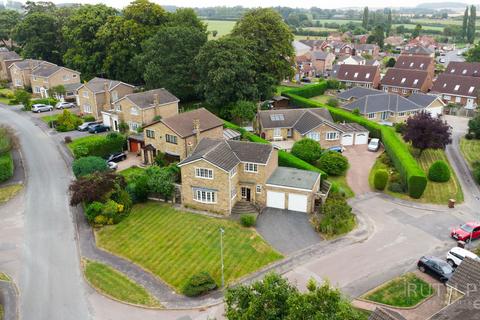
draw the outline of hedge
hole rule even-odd
[[[80,138],[74,140],[69,146],[73,154],[76,159],[83,157],[90,156],[97,156],[103,158],[108,156],[113,153],[122,151],[126,142],[126,137],[118,133],[110,133],[106,135],[93,135]]]
[[[385,149],[408,188],[409,195],[413,198],[420,198],[425,190],[427,183],[427,179],[426,175],[409,151],[407,145],[398,137],[393,128],[381,125],[345,110],[320,103],[309,99],[319,92],[323,93],[328,85],[324,80],[318,84],[309,85],[301,88],[289,89],[282,91],[281,94],[290,98],[290,101],[295,105],[308,108],[317,107],[323,107],[328,109],[335,121],[355,122],[363,126],[369,130],[371,137],[381,138],[384,145]]]
[[[2,182],[6,181],[12,177],[14,172],[14,166],[12,157],[10,152],[8,152],[0,156],[0,182]]]

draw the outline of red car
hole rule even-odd
[[[452,229],[451,233],[451,237],[457,240],[468,242],[472,239],[480,238],[480,223],[478,222],[468,222],[458,227],[460,228]]]

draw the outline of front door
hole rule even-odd
[[[118,122],[117,120],[113,120],[114,124],[114,131],[119,131]]]
[[[247,187],[241,187],[241,190],[242,198],[246,200],[247,201],[251,201],[251,189]]]
[[[386,112],[382,112],[381,115],[381,120],[384,120],[388,119],[389,115],[389,112],[385,111]]]

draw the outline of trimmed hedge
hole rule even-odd
[[[448,165],[445,161],[441,160],[436,160],[430,167],[428,172],[428,176],[429,180],[436,182],[447,182],[450,180],[451,174],[450,169]]]
[[[384,169],[380,169],[376,171],[374,177],[374,185],[375,189],[380,190],[384,190],[387,184],[389,176],[387,171]]]
[[[355,122],[363,126],[369,130],[371,137],[381,138],[386,151],[392,160],[394,165],[401,175],[403,180],[407,187],[409,195],[413,198],[420,198],[425,190],[427,183],[427,178],[425,173],[421,168],[418,163],[410,153],[406,144],[398,137],[393,128],[384,126],[342,109],[333,107],[308,99],[324,89],[327,85],[325,81],[319,83],[299,88],[285,90],[280,93],[283,95],[289,97],[291,102],[296,105],[307,108],[318,107],[323,107],[328,109],[335,121]]]
[[[14,172],[14,168],[13,159],[10,152],[8,152],[0,156],[0,182],[3,182],[8,180],[12,177]]]
[[[77,159],[88,156],[96,156],[104,158],[113,153],[122,151],[126,142],[126,137],[116,132],[113,132],[106,135],[96,135],[88,136],[76,139],[72,143],[71,149],[74,156]]]

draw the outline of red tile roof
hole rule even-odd
[[[394,87],[405,88],[420,89],[428,77],[428,72],[419,70],[400,69],[396,68],[389,68],[380,83],[384,86],[390,86]]]
[[[395,64],[395,68],[402,69],[423,70],[427,70],[427,69],[433,62],[433,58],[429,56],[418,56],[400,55],[398,59]]]
[[[476,76],[480,77],[480,63],[478,62],[468,63],[470,62],[455,62],[453,61],[448,64],[446,71],[445,69],[445,74],[457,75],[462,76]]]
[[[375,76],[379,71],[378,66],[353,65],[352,65],[341,64],[337,73],[337,79],[341,81],[362,82],[374,82]]]
[[[480,91],[480,77],[462,76],[454,75],[445,73],[441,73],[438,77],[433,86],[432,91],[456,96],[476,97],[479,89]]]

